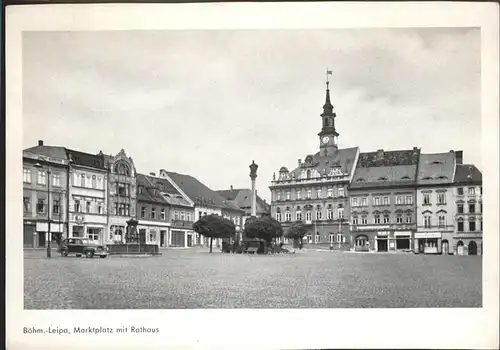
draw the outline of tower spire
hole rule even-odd
[[[337,148],[337,139],[339,135],[335,128],[335,123],[336,113],[334,112],[330,97],[329,82],[329,75],[332,75],[332,71],[326,69],[326,92],[325,103],[323,106],[323,113],[321,114],[322,122],[322,128],[318,135],[320,138],[320,148],[325,156],[333,154]]]
[[[325,103],[323,107],[323,112],[321,115],[322,117],[329,116],[334,116],[333,107],[331,103],[330,97],[329,82],[329,75],[332,75],[332,71],[327,69],[326,72],[326,94]]]

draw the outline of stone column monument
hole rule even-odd
[[[256,217],[256,194],[255,183],[257,176],[257,170],[258,166],[253,160],[252,163],[249,167],[250,167],[251,188],[252,192],[251,209],[251,215],[252,217]]]

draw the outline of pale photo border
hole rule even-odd
[[[9,6],[6,10],[6,163],[6,218],[7,288],[6,292],[7,318],[7,349],[64,349],[235,348],[281,349],[310,348],[498,348],[499,302],[498,276],[499,268],[499,220],[498,195],[499,191],[498,114],[498,6],[493,3],[361,3],[259,3],[203,4],[120,4]],[[483,307],[474,309],[314,309],[292,310],[271,309],[187,310],[85,310],[32,311],[23,309],[22,136],[22,31],[136,30],[209,29],[287,29],[350,28],[354,27],[481,27],[482,73],[482,155],[484,218]],[[24,335],[23,327],[58,327],[89,326],[116,327],[121,326],[160,327],[160,334],[82,335]],[[325,62],[325,67],[317,67],[320,73],[332,62]]]

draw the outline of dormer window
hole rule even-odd
[[[441,161],[435,161],[431,162],[432,165],[436,165],[443,164],[443,162]]]
[[[432,177],[426,176],[427,177],[423,177],[422,180],[432,180]]]
[[[387,181],[387,178],[385,177],[379,177],[379,179],[377,180],[382,181]]]
[[[448,179],[448,177],[443,175],[439,176],[438,175],[437,179]]]
[[[400,179],[405,180],[410,180],[410,177],[406,176],[404,176]]]
[[[362,178],[360,178],[355,181],[359,182],[363,182],[366,180]]]

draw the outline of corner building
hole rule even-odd
[[[411,250],[413,237],[416,227],[415,192],[416,178],[420,149],[415,147],[409,150],[385,151],[381,149],[375,152],[361,153],[356,168],[352,182],[349,190],[351,203],[351,241],[353,249],[357,251],[373,251],[383,252],[392,251]]]
[[[348,186],[353,176],[359,154],[359,148],[355,147],[342,149],[338,147],[338,133],[335,127],[336,114],[330,100],[330,93],[327,82],[326,98],[321,116],[322,122],[322,130],[318,133],[320,144],[318,153],[306,155],[304,162],[300,158],[296,168],[290,171],[284,166],[280,168],[278,178],[274,175],[270,186],[271,194],[271,215],[282,223],[285,232],[294,222],[300,222],[308,226],[308,230],[303,243],[314,245],[332,245],[337,249],[349,249],[349,215]]]

